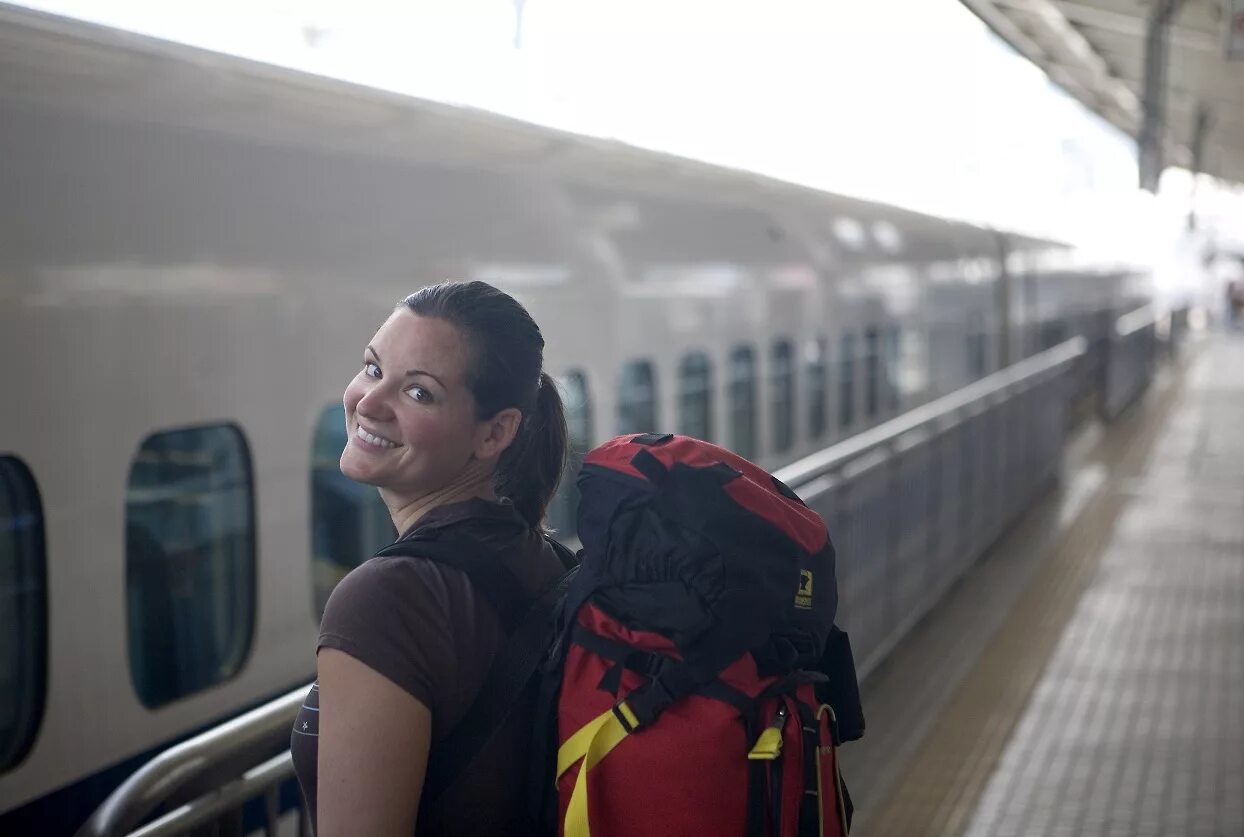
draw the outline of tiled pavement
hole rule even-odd
[[[1006,537],[864,685],[870,734],[844,752],[845,770],[860,807],[855,837],[877,835],[1244,835],[1244,336],[1214,337],[1071,467],[1063,488]]]

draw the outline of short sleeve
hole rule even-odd
[[[407,691],[432,711],[434,717],[443,712],[445,703],[456,689],[457,659],[451,602],[462,597],[455,588],[466,584],[461,574],[423,559],[396,556],[387,558],[372,558],[353,570],[338,584],[328,599],[322,620],[318,648],[333,648],[352,656]]]

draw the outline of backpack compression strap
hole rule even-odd
[[[572,734],[559,748],[555,775],[558,779],[577,763],[579,769],[568,805],[563,828],[564,837],[590,837],[587,782],[590,772],[630,734],[651,724],[667,708],[681,699],[710,685],[725,667],[707,669],[683,662],[669,667]]]

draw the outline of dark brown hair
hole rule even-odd
[[[448,282],[426,287],[407,297],[402,303],[417,315],[441,319],[461,330],[471,351],[467,383],[476,401],[476,418],[484,420],[511,406],[520,410],[523,418],[513,443],[502,453],[493,479],[497,495],[508,497],[525,520],[535,529],[541,529],[547,508],[560,480],[567,454],[567,429],[562,402],[554,380],[542,370],[544,340],[539,328],[525,308],[511,296],[482,281]]]

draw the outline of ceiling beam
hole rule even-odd
[[[1147,33],[1147,22],[1143,14],[1129,14],[1069,0],[1058,0],[1058,7],[1069,21],[1074,24],[1134,38],[1144,38]],[[1172,27],[1170,34],[1171,43],[1178,47],[1211,52],[1217,55],[1222,49],[1221,38],[1208,33],[1176,25]],[[1001,0],[1001,2],[1014,8],[1023,8],[1014,0]]]
[[[1087,107],[1101,114],[1124,132],[1134,136],[1139,129],[1142,113],[1139,97],[1115,75],[1103,57],[1066,19],[1051,0],[1028,0],[1018,5],[1013,0],[960,0],[975,14],[1022,55],[1047,73],[1051,79]],[[1031,26],[1022,27],[1016,18],[1021,18]]]

